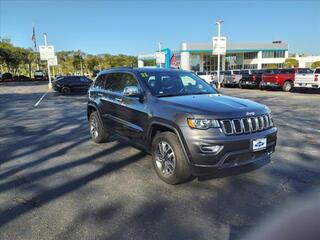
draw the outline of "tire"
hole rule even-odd
[[[240,79],[238,86],[241,90],[242,89],[245,87],[241,85],[242,81]]]
[[[175,133],[169,132],[161,132],[155,136],[152,142],[152,160],[154,168],[159,178],[165,182],[169,184],[173,185],[187,181],[191,176],[191,172],[186,158],[179,140]]]
[[[71,89],[68,87],[64,87],[61,89],[61,93],[65,95],[69,95],[71,93]]]
[[[89,129],[91,136],[92,140],[96,143],[102,143],[106,141],[109,135],[106,131],[103,125],[97,112],[95,111],[93,112],[92,112],[89,118]]]
[[[293,83],[290,81],[286,81],[283,86],[283,91],[288,92],[290,92],[293,88]]]
[[[261,81],[258,86],[259,89],[261,90],[265,90],[267,88],[263,86]]]

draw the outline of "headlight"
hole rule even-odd
[[[274,123],[273,119],[271,115],[271,113],[269,113],[269,117],[270,123],[269,123],[271,127],[274,127]]]
[[[194,119],[188,118],[190,119],[187,119],[188,126],[191,128],[200,129],[217,128],[221,127],[220,126],[218,120],[202,119]]]

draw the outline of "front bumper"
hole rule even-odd
[[[218,130],[220,129],[198,130],[183,128],[184,144],[190,167],[194,176],[204,175],[210,173],[212,170],[222,168],[228,168],[247,164],[269,156],[274,152],[277,140],[277,128],[273,127],[264,131],[246,134],[227,136]],[[256,139],[263,138],[267,138],[267,147],[263,150],[254,152],[252,149],[252,142]],[[223,146],[222,150],[216,154],[212,153],[205,153],[200,149],[204,145],[218,145]]]

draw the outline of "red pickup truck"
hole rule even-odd
[[[261,88],[261,89],[272,88],[282,88],[284,92],[285,91],[288,92],[292,90],[294,85],[295,75],[301,73],[305,72],[307,68],[296,68],[292,69],[278,69],[270,70],[266,72],[262,75]]]

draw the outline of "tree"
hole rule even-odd
[[[287,58],[284,63],[284,66],[288,68],[291,68],[298,67],[299,63],[298,60],[297,60],[293,58]]]
[[[311,68],[320,68],[320,61],[315,61],[317,62],[313,62],[311,66]]]

